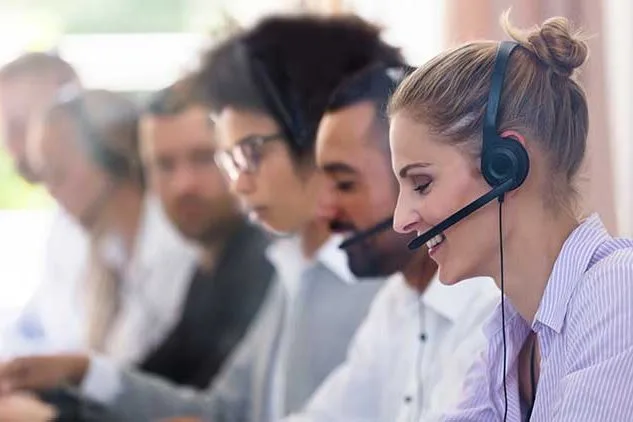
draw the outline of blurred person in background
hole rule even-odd
[[[56,305],[39,309],[38,319],[54,329],[43,336],[54,336],[63,330],[69,351],[76,352],[89,350],[101,353],[122,364],[138,364],[163,341],[179,319],[182,305],[195,267],[195,251],[177,232],[166,218],[158,201],[146,192],[139,151],[138,126],[139,114],[135,105],[121,95],[101,90],[88,91],[73,90],[60,93],[57,100],[42,116],[32,129],[34,151],[33,162],[49,192],[58,202],[85,230],[90,240],[90,256],[84,263],[83,275],[66,295],[47,298]]]
[[[0,356],[66,350],[69,345],[76,346],[63,326],[54,326],[54,321],[42,321],[36,314],[44,308],[49,308],[49,314],[64,312],[64,305],[51,298],[68,296],[81,274],[88,250],[88,241],[80,226],[63,210],[57,208],[53,213],[52,222],[48,236],[43,257],[33,257],[34,265],[42,265],[41,277],[37,291],[23,310],[16,321],[10,324],[0,343]],[[61,89],[79,89],[81,85],[77,74],[70,64],[57,55],[37,52],[24,54],[0,68],[0,116],[1,136],[16,169],[25,180],[32,183],[40,182],[40,178],[30,161],[27,135],[30,125],[54,100]],[[55,336],[44,336],[45,332],[57,331]]]
[[[268,240],[262,232],[248,223],[240,212],[214,160],[213,128],[206,108],[190,89],[189,81],[185,79],[153,95],[140,119],[140,146],[150,188],[160,200],[169,218],[184,236],[197,245],[197,260],[187,295],[182,307],[182,316],[167,337],[138,364],[139,368],[179,384],[185,384],[200,388],[208,385],[244,334],[257,312],[269,286],[273,270],[265,255],[265,250]],[[53,413],[70,418],[66,409],[56,409],[27,396],[12,395],[0,399],[1,421],[19,416],[29,421],[47,420]],[[46,371],[69,362],[68,356],[60,356],[51,359]],[[73,406],[72,415],[81,414],[81,420],[90,420],[81,409],[85,404],[80,400],[78,406]],[[59,407],[59,400],[46,400]],[[69,400],[56,394],[55,399]],[[115,417],[107,413],[106,418]]]
[[[24,179],[33,183],[40,181],[40,176],[29,161],[28,156],[27,135],[29,125],[34,116],[40,113],[50,105],[61,88],[75,86],[80,86],[80,81],[75,71],[70,64],[54,54],[36,52],[25,54],[6,64],[0,70],[0,107],[1,125],[3,129],[2,136],[7,151],[14,162],[15,168]]]
[[[203,65],[196,78],[213,111],[219,149],[218,160],[229,178],[231,188],[254,219],[270,231],[286,235],[272,244],[268,252],[277,273],[276,283],[270,291],[260,317],[230,363],[207,393],[197,393],[133,371],[101,367],[93,361],[83,362],[54,374],[46,374],[35,366],[21,373],[19,360],[3,366],[0,379],[11,388],[51,387],[65,381],[77,384],[85,395],[118,410],[121,420],[138,421],[187,416],[213,421],[274,421],[301,408],[328,374],[344,360],[348,346],[377,291],[382,285],[382,279],[358,282],[349,271],[344,253],[338,247],[340,238],[331,236],[328,223],[319,209],[320,195],[326,186],[324,177],[315,166],[314,148],[317,128],[333,90],[347,77],[372,63],[402,63],[401,52],[381,41],[380,30],[356,17],[270,17],[257,24],[253,29],[229,38],[204,57]],[[91,376],[100,370],[103,381],[98,392],[89,388]]]
[[[265,254],[268,239],[261,230],[248,223],[230,192],[214,160],[216,148],[208,109],[191,89],[190,79],[184,79],[158,93],[153,97],[141,119],[141,148],[151,190],[157,194],[169,218],[183,235],[197,246],[198,258],[184,306],[182,318],[162,345],[149,355],[141,367],[143,371],[160,375],[172,381],[200,388],[208,386],[239,342],[256,316],[268,289],[274,271]]]
[[[385,422],[431,421],[442,410],[459,400],[459,385],[464,380],[466,372],[484,346],[485,341],[481,327],[499,301],[499,292],[491,279],[474,279],[451,288],[442,285],[437,276],[437,267],[425,248],[412,252],[407,246],[412,237],[393,232],[391,222],[398,194],[398,183],[392,171],[389,144],[389,123],[386,113],[389,96],[410,70],[406,65],[397,66],[371,65],[347,79],[334,93],[319,127],[316,154],[318,165],[329,178],[331,188],[324,191],[322,208],[333,230],[347,234],[344,245],[351,271],[358,277],[391,276],[374,300],[368,316],[356,334],[345,361],[322,385],[301,413],[288,418],[286,422]]]

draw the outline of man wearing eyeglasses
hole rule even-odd
[[[197,79],[212,108],[220,150],[217,160],[229,179],[231,191],[236,194],[249,217],[273,233],[283,234],[267,252],[275,267],[277,282],[270,291],[257,322],[229,365],[208,393],[202,394],[177,388],[131,371],[120,371],[95,365],[72,370],[65,380],[73,382],[82,381],[82,390],[89,397],[116,409],[121,415],[119,420],[140,421],[182,416],[193,416],[213,422],[230,421],[274,421],[301,408],[326,376],[344,360],[350,342],[383,280],[356,281],[350,273],[344,253],[337,248],[341,240],[331,236],[321,201],[321,190],[327,188],[325,176],[315,167],[314,148],[317,128],[333,90],[349,75],[375,62],[397,65],[403,61],[399,51],[381,41],[378,29],[357,18],[345,17],[272,17],[261,22],[253,29],[229,39],[208,53]],[[107,374],[97,389],[86,388],[86,383],[97,370]]]

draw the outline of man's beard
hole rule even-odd
[[[357,277],[362,278],[368,278],[386,276],[390,275],[393,272],[387,271],[382,267],[384,262],[381,258],[380,254],[367,241],[362,241],[345,249],[348,259],[348,264],[352,273]]]
[[[349,246],[344,249],[348,258],[348,264],[351,271],[356,277],[362,278],[366,278],[386,276],[390,275],[394,272],[389,269],[390,265],[385,259],[386,257],[377,250],[375,243],[375,239],[378,234],[373,237],[361,240]],[[331,232],[344,232],[351,233],[352,236],[360,232],[352,223],[336,220],[330,223]]]
[[[236,229],[242,219],[236,218],[215,219],[209,217],[204,221],[197,225],[197,227],[192,227],[182,222],[182,219],[172,219],[181,235],[187,239],[202,246],[216,244],[231,235]]]

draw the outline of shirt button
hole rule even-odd
[[[427,338],[426,334],[425,333],[421,333],[420,336],[420,341],[425,342]]]
[[[411,403],[412,399],[412,397],[410,396],[405,396],[404,398],[404,402],[408,404],[409,403]]]

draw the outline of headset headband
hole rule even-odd
[[[497,122],[505,74],[509,59],[513,51],[518,45],[516,42],[506,41],[502,41],[499,45],[496,56],[493,69],[489,94],[483,129],[483,148],[486,149],[486,141],[497,136],[498,132]]]

